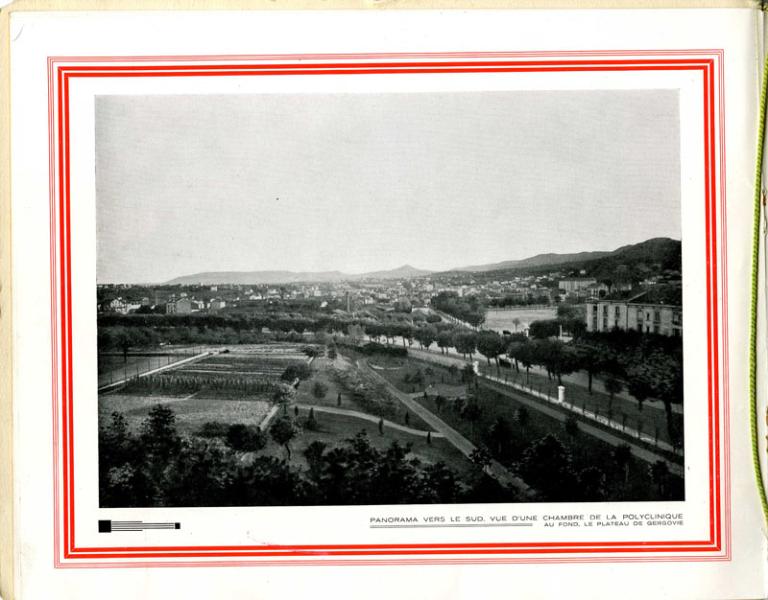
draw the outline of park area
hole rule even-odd
[[[556,318],[556,309],[553,307],[533,308],[527,307],[512,307],[514,308],[494,309],[488,309],[485,314],[485,321],[483,325],[484,329],[489,329],[499,332],[508,331],[513,333],[517,332],[521,332],[528,328],[533,321],[547,320]]]
[[[439,433],[434,431],[351,359],[340,355],[331,358],[297,347],[267,348],[263,347],[226,352],[221,348],[208,350],[215,353],[147,375],[131,377],[127,382],[99,395],[99,422],[102,439],[111,444],[115,435],[125,428],[125,435],[142,441],[154,428],[159,415],[166,415],[168,430],[188,441],[191,449],[202,443],[225,452],[243,468],[273,459],[298,472],[306,472],[311,466],[307,457],[319,447],[330,450],[350,444],[352,439],[364,431],[370,446],[385,456],[394,442],[406,451],[405,460],[417,460],[423,469],[441,463],[450,467],[458,480],[478,478],[478,468]],[[272,430],[289,420],[292,433],[287,441]],[[290,401],[277,399],[288,388]]]
[[[601,482],[597,489],[590,490],[593,496],[584,499],[645,500],[658,500],[660,495],[658,479],[663,478],[664,494],[668,499],[683,499],[683,481],[665,471],[658,475],[650,464],[631,455],[627,446],[613,446],[587,434],[580,429],[575,418],[563,423],[510,397],[481,386],[474,391],[472,400],[468,402],[462,399],[448,399],[442,403],[437,396],[415,396],[416,400],[466,437],[476,445],[488,448],[492,455],[503,464],[519,471],[534,448],[550,435],[558,441],[546,452],[548,464],[542,473],[558,479],[557,473],[575,475],[595,470],[600,472],[590,477]],[[587,490],[567,490],[566,496],[574,499]],[[536,483],[525,478],[530,485]]]

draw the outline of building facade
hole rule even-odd
[[[169,299],[166,305],[166,314],[188,314],[192,312],[192,303],[190,299],[185,297],[175,299]]]
[[[593,278],[582,277],[580,278],[573,278],[561,279],[558,283],[558,288],[566,293],[573,293],[584,290],[597,283],[597,280]]]
[[[655,303],[653,299],[644,293],[625,300],[592,299],[586,302],[586,321],[587,331],[609,331],[615,328],[623,330],[634,330],[644,333],[652,333],[670,336],[682,336],[683,321],[682,316],[682,306],[678,304]]]

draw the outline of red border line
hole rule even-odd
[[[717,279],[716,140],[720,151],[721,238],[725,247],[724,128],[722,50],[691,51],[530,53],[357,55],[274,56],[299,62],[271,64],[119,65],[55,66],[62,58],[49,58],[49,135],[51,146],[51,225],[58,215],[58,237],[52,229],[52,282],[54,461],[54,521],[55,567],[72,565],[60,561],[59,555],[66,559],[281,557],[290,559],[279,564],[299,564],[292,557],[315,557],[309,564],[362,564],[360,559],[330,561],[327,556],[410,556],[404,563],[420,560],[443,562],[447,560],[468,561],[515,562],[504,554],[596,553],[721,552],[722,546],[720,435],[727,434],[727,395],[723,399],[726,416],[723,433],[720,428]],[[181,546],[78,548],[75,543],[75,512],[71,281],[69,77],[146,77],[403,74],[599,71],[605,72],[689,70],[702,71],[704,121],[705,197],[708,367],[709,377],[708,408],[709,469],[709,536],[708,540],[644,542],[569,542],[478,544],[395,544],[247,546]],[[524,56],[657,56],[674,55],[706,55],[707,59],[672,59],[518,60]],[[592,560],[722,560],[730,556],[726,535],[727,556],[663,557],[540,558],[535,562],[588,562]],[[176,563],[171,561],[158,563],[78,563],[82,566],[163,566],[245,564],[268,564],[264,561],[206,561]],[[719,74],[719,119],[720,135],[716,137],[714,74]],[[160,58],[144,57],[101,57],[98,62],[152,61]],[[726,517],[730,516],[728,448],[725,444]],[[305,62],[327,58],[350,60],[357,58],[387,58],[376,62]],[[469,555],[492,554],[494,559],[447,558],[453,555]],[[58,211],[54,181],[55,156],[58,160]],[[97,62],[90,57],[69,57],[66,62]],[[434,61],[438,58],[484,58],[486,60]],[[271,60],[263,57],[224,57],[237,60]],[[392,57],[422,59],[410,62],[392,61]],[[415,555],[434,555],[446,558],[415,559]],[[59,528],[63,529],[63,551],[60,555]],[[182,57],[165,57],[170,62],[194,59]],[[61,507],[59,503],[59,468],[62,482]],[[219,60],[223,57],[197,57],[193,60]],[[494,57],[517,58],[509,61],[487,60]],[[53,76],[55,72],[57,93],[54,105]],[[724,352],[724,373],[727,379],[727,356]],[[724,313],[722,322],[724,333],[728,325]],[[721,287],[724,293],[727,281],[723,275]],[[58,264],[59,283],[53,275]],[[725,255],[721,255],[724,275]],[[56,314],[57,298],[60,316]]]

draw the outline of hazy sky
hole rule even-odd
[[[522,258],[540,253],[609,250],[657,236],[680,238],[680,182],[678,97],[675,91],[559,91],[474,93],[204,96],[104,96],[96,99],[96,166],[99,282],[160,282],[196,272],[228,270],[340,270],[351,274],[406,265],[435,270]]]

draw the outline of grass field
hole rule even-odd
[[[500,333],[505,330],[512,332],[521,331],[529,327],[531,322],[538,320],[554,319],[556,316],[556,308],[537,308],[519,307],[521,308],[497,309],[488,309],[485,316],[484,328],[495,330]],[[518,319],[521,322],[515,327],[514,319]]]
[[[645,406],[641,411],[637,403],[618,396],[613,399],[611,419],[629,428],[637,430],[663,441],[669,442],[665,410],[652,406]],[[603,391],[602,383],[596,378],[593,383],[593,391],[591,395],[587,388],[574,384],[564,383],[566,394],[566,404],[572,404],[603,416],[609,415],[610,396]],[[498,373],[496,368],[481,364],[481,370],[495,376],[506,377],[511,381],[530,386],[553,397],[557,397],[557,382],[533,371],[527,376],[522,368],[519,374],[512,369],[502,369]],[[675,413],[672,417],[681,424],[683,416]]]
[[[591,466],[609,467],[612,463],[613,446],[579,431],[574,438],[566,433],[563,423],[538,411],[528,408],[528,421],[522,426],[517,419],[518,410],[522,405],[511,398],[480,388],[478,400],[482,412],[478,420],[473,424],[463,418],[448,405],[439,413],[433,398],[417,400],[454,428],[476,444],[483,444],[488,442],[485,434],[498,417],[502,417],[511,425],[513,454],[503,463],[514,468],[515,461],[521,457],[523,451],[530,443],[551,433],[556,435],[570,450],[576,471]],[[650,480],[648,473],[649,464],[636,458],[630,467],[626,493],[629,498],[638,500],[649,499]],[[618,485],[616,471],[606,467],[606,475],[613,485]],[[676,493],[681,499],[683,492],[682,480],[673,476]]]
[[[319,431],[310,431],[304,428],[298,437],[291,443],[292,464],[307,467],[302,452],[314,441],[324,442],[330,448],[352,437],[361,430],[365,430],[372,444],[379,449],[386,449],[394,440],[403,445],[411,443],[411,455],[426,463],[443,462],[457,473],[461,478],[469,475],[475,468],[468,459],[444,439],[433,439],[429,445],[425,439],[408,433],[386,428],[383,435],[379,433],[376,425],[349,416],[315,412],[315,417],[319,426]],[[286,456],[284,448],[270,440],[267,446],[260,454],[267,454],[282,458]],[[308,411],[302,409],[298,418],[300,424],[305,421]],[[292,410],[289,415],[294,416]]]
[[[435,364],[404,358],[382,357],[373,357],[367,361],[375,371],[389,381],[402,392],[410,393],[422,392],[430,386],[434,386],[439,389],[439,393],[449,396],[465,395],[465,387],[461,380],[461,374],[453,376],[447,368]],[[406,375],[415,376],[420,370],[423,375],[423,383],[409,383],[403,380]]]
[[[178,430],[183,433],[192,434],[207,421],[215,421],[230,423],[241,423],[251,425],[259,425],[269,409],[270,403],[266,400],[215,400],[195,397],[139,396],[116,394],[107,394],[99,396],[99,425],[106,424],[114,411],[122,413],[133,431],[138,431],[143,421],[152,407],[159,404],[166,405],[174,411]]]

